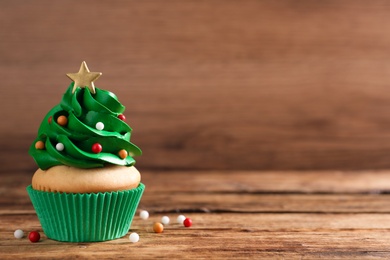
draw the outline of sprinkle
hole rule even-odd
[[[64,148],[64,144],[60,143],[57,143],[56,146],[56,150],[61,151],[63,151],[65,147]]]
[[[35,231],[31,231],[33,232],[30,232],[28,237],[31,242],[34,243],[39,241],[40,240],[40,236],[39,232]]]
[[[161,223],[155,222],[153,226],[153,229],[155,233],[162,233],[164,229],[163,225]]]
[[[127,158],[128,154],[128,152],[124,149],[123,149],[118,152],[118,156],[122,159],[123,159]]]
[[[186,218],[183,222],[184,226],[187,227],[191,227],[192,225],[192,220],[190,218]]]
[[[66,116],[62,115],[57,118],[57,123],[62,126],[66,126],[68,122],[68,118]]]
[[[42,150],[45,149],[45,145],[43,141],[37,141],[35,144],[35,148],[38,150]]]
[[[98,124],[97,122],[95,126],[97,130],[103,130],[104,128],[104,124],[102,122],[98,122]]]
[[[144,220],[148,219],[149,215],[148,211],[144,210],[143,209],[140,213],[140,218]]]
[[[129,237],[130,242],[135,243],[139,241],[139,235],[136,233],[134,232],[130,234]]]
[[[161,220],[161,223],[164,225],[168,225],[170,221],[170,220],[168,216],[163,216]]]
[[[183,224],[183,223],[186,218],[184,215],[179,215],[177,218],[177,223],[182,224]]]
[[[24,237],[24,233],[23,230],[19,229],[17,229],[16,231],[15,229],[14,236],[15,238],[20,239]]]
[[[123,121],[127,120],[126,119],[126,118],[123,114],[119,114],[121,115],[118,115],[118,118]]]
[[[97,143],[96,143],[92,145],[92,149],[91,147],[93,153],[97,153],[96,154],[101,152],[102,151],[102,147],[101,144]]]

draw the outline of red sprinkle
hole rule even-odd
[[[33,231],[29,233],[28,237],[31,242],[34,243],[38,242],[40,239],[40,233],[37,231]]]
[[[186,218],[183,223],[185,227],[191,227],[192,225],[192,220],[190,218]]]
[[[123,114],[119,114],[121,115],[118,115],[118,118],[123,121],[127,120],[126,119],[126,118]]]
[[[48,122],[51,123],[52,121],[52,117],[51,115],[48,119]]]
[[[95,153],[100,153],[102,150],[102,146],[98,143],[96,143],[92,145],[92,152]]]

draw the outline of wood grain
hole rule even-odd
[[[64,73],[77,70],[81,60],[87,60],[91,70],[104,72],[96,86],[115,92],[126,106],[128,122],[134,128],[133,141],[143,149],[145,155],[138,159],[139,166],[150,169],[253,169],[382,169],[390,167],[390,132],[389,51],[390,7],[385,0],[369,1],[266,1],[186,1],[166,0],[93,2],[72,0],[56,2],[45,0],[22,2],[5,0],[0,2],[0,76],[2,80],[0,91],[0,145],[0,163],[5,170],[20,170],[33,169],[34,163],[25,153],[35,135],[41,119],[51,107],[58,103],[69,82]],[[28,165],[18,165],[19,160],[27,161]]]
[[[389,193],[390,181],[390,171],[372,172],[367,171],[361,172],[317,172],[313,171],[307,172],[192,172],[165,172],[161,173],[148,171],[142,174],[142,180],[148,189],[141,200],[140,207],[144,207],[154,213],[167,213],[182,212],[195,213],[199,212],[208,213],[222,213],[226,212],[249,213],[305,213],[309,212],[318,213],[390,213],[390,197]],[[3,186],[0,190],[0,213],[25,214],[32,214],[34,211],[25,190],[26,186],[31,183],[31,178],[27,174],[19,173],[2,177]],[[189,181],[188,176],[193,176]]]
[[[390,253],[388,248],[383,246],[390,240],[388,220],[389,215],[380,216],[364,215],[360,216],[350,215],[290,215],[286,216],[274,215],[239,215],[235,214],[215,215],[193,214],[191,216],[198,226],[186,229],[175,224],[168,226],[162,234],[154,234],[150,227],[157,217],[144,222],[137,217],[130,232],[137,232],[142,239],[136,244],[131,244],[126,237],[112,241],[100,243],[60,243],[43,237],[40,243],[33,244],[25,240],[16,240],[12,238],[13,234],[8,230],[20,227],[27,229],[33,227],[42,232],[35,216],[30,215],[23,217],[23,222],[13,216],[6,216],[2,219],[10,225],[8,229],[2,230],[2,236],[7,239],[1,241],[0,253],[4,259],[24,257],[51,257],[56,256],[63,259],[68,259],[76,257],[87,258],[110,258],[131,255],[141,259],[145,259],[157,257],[170,258],[206,258],[211,256],[215,259],[239,257],[237,258],[279,258],[284,257],[293,259],[302,257],[335,259],[356,257],[360,258],[386,258]],[[10,253],[15,247],[19,249]]]
[[[0,192],[0,251],[1,259],[37,258],[58,259],[112,259],[132,257],[138,259],[163,258],[182,259],[186,258],[195,259],[209,258],[216,259],[247,258],[326,259],[376,259],[389,257],[390,225],[389,197],[383,183],[390,183],[390,171],[374,172],[311,171],[305,172],[226,172],[218,171],[202,172],[192,171],[193,182],[178,176],[189,176],[184,172],[168,172],[162,173],[151,171],[144,174],[146,189],[139,208],[148,210],[151,217],[147,220],[142,220],[136,214],[130,232],[137,232],[140,236],[140,241],[135,244],[129,242],[127,236],[113,241],[98,243],[60,243],[46,238],[29,200],[24,186],[32,182],[25,172],[3,176]],[[13,231],[19,228],[25,231],[38,230],[42,235],[42,240],[34,245],[25,238],[19,241],[13,237]],[[157,234],[152,231],[153,223],[160,220],[163,215],[169,216],[171,221],[162,234]],[[183,213],[192,218],[194,225],[190,228],[185,228],[175,223],[176,216]],[[209,178],[210,185],[205,187],[199,180]],[[285,191],[279,190],[286,185],[291,187]],[[350,180],[347,185],[342,180]],[[347,193],[341,192],[345,186]],[[306,187],[310,179],[310,188]],[[364,182],[370,184],[364,188]]]

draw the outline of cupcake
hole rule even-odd
[[[139,171],[134,167],[135,161],[133,157],[141,154],[141,150],[135,145],[130,140],[132,130],[126,122],[123,113],[125,108],[118,100],[114,93],[94,87],[94,82],[102,73],[90,72],[85,62],[83,62],[78,73],[72,73],[66,74],[72,81],[62,98],[61,102],[49,111],[41,123],[37,137],[32,144],[28,153],[33,157],[39,168],[33,175],[32,184],[26,188],[38,216],[44,232],[48,238],[60,241],[73,242],[86,242],[111,240],[124,236],[128,231],[145,187],[140,181],[141,177]]]

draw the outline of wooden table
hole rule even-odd
[[[94,243],[62,243],[48,239],[43,235],[39,243],[32,244],[26,237],[20,240],[14,238],[13,231],[19,228],[25,231],[38,230],[43,234],[42,229],[25,190],[30,181],[31,173],[19,172],[7,175],[1,175],[0,202],[0,259],[27,258],[109,258],[116,259],[120,257],[136,259],[161,257],[170,259],[189,258],[284,258],[288,259],[317,258],[388,258],[390,254],[390,197],[389,193],[390,181],[390,171],[357,171],[343,172],[339,171],[273,172],[214,171],[172,172],[143,171],[143,182],[148,186],[138,208],[150,211],[150,219],[142,220],[136,215],[130,232],[137,232],[140,236],[140,241],[134,244],[130,243],[127,236],[113,241]],[[152,224],[165,215],[170,216],[172,224],[166,227],[162,234],[157,234],[152,231]],[[188,229],[175,223],[180,212],[193,219],[193,226]]]

